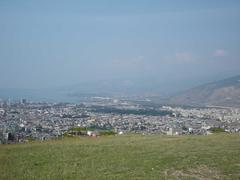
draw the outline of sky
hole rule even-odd
[[[39,1],[33,0],[12,1],[0,0],[0,88],[46,88],[67,86],[85,82],[123,81],[127,83],[137,82],[156,82],[161,86],[167,86],[178,89],[182,86],[190,86],[239,74],[240,70],[240,4],[239,0],[140,0],[84,0],[43,0]]]

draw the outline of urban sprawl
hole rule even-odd
[[[172,106],[160,106],[152,105],[150,101],[147,104],[111,98],[94,97],[89,101],[80,104],[66,103],[29,102],[24,99],[19,102],[13,102],[0,100],[0,144],[7,143],[14,143],[27,142],[31,140],[45,140],[63,137],[65,135],[92,136],[99,137],[102,131],[106,132],[110,131],[117,135],[129,133],[140,133],[144,135],[156,133],[168,135],[186,135],[190,134],[199,135],[207,135],[212,134],[213,130],[221,130],[230,133],[240,133],[240,108],[219,107],[187,108]],[[87,133],[74,133],[74,129],[85,129]]]

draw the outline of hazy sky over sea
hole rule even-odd
[[[89,0],[83,1],[63,0],[43,0],[39,1],[31,0],[14,1],[0,0],[0,88],[42,88],[64,86],[88,81],[93,82],[111,80],[123,80],[130,83],[135,80],[149,81],[153,80],[162,85],[170,81],[177,84],[184,81],[185,84],[196,81],[204,82],[210,78],[214,79],[240,74],[240,0],[234,0],[144,0]]]

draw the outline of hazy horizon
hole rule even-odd
[[[240,1],[234,0],[214,0],[192,1],[188,0],[176,1],[145,1],[141,0],[123,1],[95,1],[30,1],[0,1],[0,88],[15,88],[38,89],[72,86],[84,83],[103,83],[110,82],[132,84],[137,83],[152,89],[156,88],[164,91],[185,89],[190,87],[239,74],[240,70],[240,62],[239,58],[240,52]]]

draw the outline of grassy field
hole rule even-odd
[[[174,137],[155,135],[131,135],[91,138],[86,137],[78,138],[66,138],[62,140],[58,140],[43,142],[36,142],[27,144],[11,145],[0,145],[0,179],[97,179],[240,179],[240,135],[218,134],[207,136],[190,136]]]

